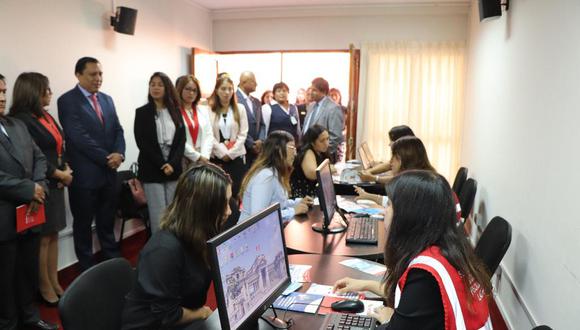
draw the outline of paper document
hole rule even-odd
[[[349,292],[344,294],[340,294],[333,292],[332,293],[333,286],[328,285],[324,285],[313,283],[312,283],[309,289],[308,289],[306,293],[311,294],[328,296],[333,297],[338,297],[350,299],[357,299],[361,298],[360,294],[356,292]]]
[[[309,265],[289,264],[289,267],[291,279],[291,282],[310,282],[310,270],[313,266]]]
[[[349,267],[353,268],[371,275],[380,276],[384,275],[386,268],[384,265],[379,264],[365,260],[361,259],[346,259],[348,260],[341,261],[340,264]]]

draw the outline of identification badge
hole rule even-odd
[[[297,125],[298,122],[297,121],[295,117],[293,116],[290,117],[290,118],[292,125]]]

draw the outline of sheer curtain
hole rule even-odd
[[[395,125],[409,125],[425,145],[430,161],[438,171],[449,179],[453,179],[459,160],[461,129],[464,103],[465,55],[465,44],[461,42],[441,42],[437,43],[419,42],[389,42],[387,43],[364,43],[361,49],[361,81],[359,99],[358,125],[357,136],[357,145],[366,140],[376,159],[388,160],[390,156],[388,130]]]

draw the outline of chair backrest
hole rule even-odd
[[[546,325],[539,325],[541,326],[537,326],[532,329],[533,330],[552,330],[552,328]]]
[[[469,170],[465,167],[460,167],[455,177],[452,187],[453,191],[455,192],[458,197],[464,184],[467,179],[468,171]]]
[[[115,258],[103,262],[94,266],[83,273],[72,282],[61,298],[58,306],[61,322],[65,330],[121,329],[121,318],[126,295],[130,292],[135,282],[135,273],[129,262],[122,258]]]
[[[502,259],[510,246],[512,235],[511,225],[504,219],[502,217],[496,216],[488,223],[475,247],[475,254],[480,257],[490,272],[490,276],[494,274]]]
[[[461,208],[461,214],[462,218],[467,219],[473,207],[475,197],[477,190],[477,183],[473,178],[469,178],[464,183],[458,196]]]

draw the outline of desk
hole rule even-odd
[[[358,186],[362,188],[367,192],[373,194],[386,195],[384,184],[365,182],[355,184],[351,184],[334,181],[334,187],[336,195],[357,195],[354,189],[354,186]]]
[[[288,256],[289,263],[294,264],[303,264],[312,265],[310,272],[312,283],[331,285],[338,280],[344,277],[351,277],[359,279],[377,280],[381,280],[381,277],[370,275],[352,268],[341,265],[339,262],[350,258],[346,257],[327,255],[309,255],[302,254]],[[305,313],[286,312],[286,318],[294,319],[294,324],[291,330],[312,330],[318,329],[322,324],[325,316]],[[217,310],[206,320],[195,322],[186,329],[188,330],[200,330],[221,329],[219,317]],[[259,329],[272,329],[265,321],[259,320]],[[298,291],[305,292],[310,287],[310,283],[304,283],[303,287]],[[278,316],[281,318],[285,312],[278,311]],[[272,314],[271,309],[265,313]]]
[[[312,230],[312,224],[323,221],[323,215],[319,206],[315,206],[305,215],[296,216],[293,220],[288,223],[284,230],[286,245],[288,249],[301,253],[333,255],[357,257],[368,259],[381,259],[384,252],[384,247],[386,243],[386,232],[384,228],[383,221],[379,221],[378,228],[378,245],[356,244],[346,244],[345,240],[346,236],[346,231],[341,233],[324,235]]]

